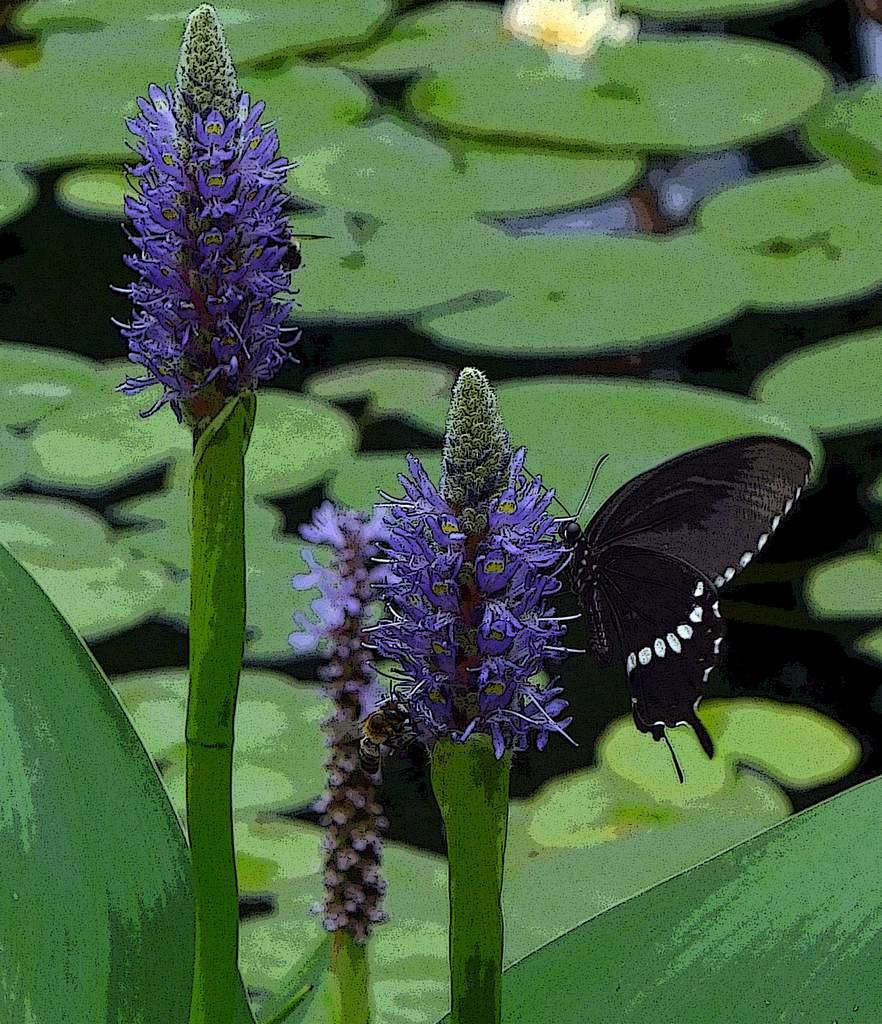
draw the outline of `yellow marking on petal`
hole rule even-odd
[[[211,187],[221,187],[225,182],[225,177],[221,175],[215,175],[207,178],[207,184]]]
[[[516,503],[509,501],[500,502],[498,506],[498,511],[507,514],[513,513],[516,509]]]
[[[504,639],[504,633],[497,629],[491,629],[488,634],[490,639],[496,640],[500,640]]]
[[[215,231],[205,234],[205,243],[211,245],[216,245],[221,243],[223,239],[222,233]]]
[[[501,573],[505,568],[505,561],[501,559],[493,559],[485,562],[485,571],[489,573]]]
[[[249,148],[253,150],[257,148],[260,144],[262,140],[262,135],[258,135],[257,137],[252,140],[249,144]]]
[[[221,134],[223,126],[219,123],[215,121],[211,121],[206,127],[207,133],[214,134]]]
[[[177,210],[173,208],[164,208],[162,211],[163,218],[169,221],[178,220],[179,214]]]
[[[432,642],[432,650],[434,654],[439,655],[445,653],[446,649],[444,645],[436,641]]]
[[[449,584],[440,580],[432,585],[432,593],[438,596],[449,594],[450,590]]]
[[[498,681],[485,685],[484,690],[485,694],[493,696],[502,695],[505,691],[505,687],[503,683]]]
[[[449,535],[457,532],[458,528],[457,524],[449,520],[444,520],[441,524],[441,529],[443,533]]]
[[[175,164],[175,160],[172,154],[167,153],[162,156],[162,162],[168,166],[172,166]]]
[[[437,689],[431,689],[427,694],[430,701],[437,703],[444,703],[445,701],[444,695]]]

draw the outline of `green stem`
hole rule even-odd
[[[503,920],[501,897],[507,825],[511,755],[507,752],[500,761],[495,758],[489,737],[477,734],[462,744],[442,739],[433,748],[431,766],[432,786],[446,826],[449,868],[451,1024],[498,1024],[501,1020],[501,984],[503,949]]]
[[[264,1021],[260,1024],[283,1024],[288,1018],[294,1010],[313,990],[314,986],[310,985],[306,985],[291,997],[283,1006],[280,1010]]]
[[[254,397],[229,401],[195,441],[190,495],[191,535],[190,679],[186,723],[186,777],[187,823],[192,863],[195,924],[195,954],[189,1024],[233,1024],[238,984],[238,894],[234,852],[232,814],[232,768],[235,708],[244,644],[245,616],[244,461],[254,418]]]
[[[366,956],[367,948],[365,943],[358,944],[346,930],[339,930],[334,933],[330,967],[330,978],[332,997],[332,1024],[368,1024],[370,1017],[368,990],[368,969]]]

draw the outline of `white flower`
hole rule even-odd
[[[503,9],[503,19],[506,30],[517,39],[540,45],[549,50],[584,58],[591,56],[603,42],[618,44],[634,39],[639,28],[639,22],[634,16],[620,16],[617,0],[524,0],[507,0]]]

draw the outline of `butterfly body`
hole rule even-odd
[[[615,648],[625,662],[635,725],[658,740],[666,739],[665,728],[690,724],[708,756],[713,756],[713,741],[696,713],[709,677],[718,660],[725,630],[719,607],[719,590],[752,562],[793,506],[809,478],[811,455],[797,444],[769,437],[750,437],[713,445],[674,458],[624,484],[605,502],[584,531],[573,520],[562,525],[561,537],[572,553],[568,578],[587,623],[589,648],[598,659],[607,660]]]

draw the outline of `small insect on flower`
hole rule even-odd
[[[409,714],[405,705],[392,696],[383,700],[361,723],[362,734],[359,749],[361,767],[367,775],[375,776],[379,773],[383,746],[392,751],[403,749],[416,738],[412,728]]]

